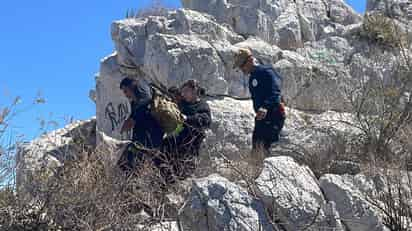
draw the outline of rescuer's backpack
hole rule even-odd
[[[150,111],[153,117],[159,122],[160,126],[164,129],[165,133],[170,134],[177,132],[182,128],[184,121],[183,116],[178,107],[175,103],[163,96],[155,93],[153,95],[153,99]]]

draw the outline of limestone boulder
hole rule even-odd
[[[352,176],[348,175],[341,176],[335,175],[326,175],[320,178],[320,185],[327,199],[335,202],[337,210],[342,218],[345,225],[351,230],[363,231],[364,230],[374,231],[383,230],[390,230],[383,224],[383,215],[380,210],[370,203],[371,199],[367,198],[373,198],[379,191],[384,189],[379,186],[379,179],[367,177],[363,175]]]
[[[299,19],[296,12],[296,5],[286,1],[270,1],[266,0],[252,1],[240,1],[236,0],[224,1],[212,1],[186,0],[182,2],[184,7],[207,13],[214,16],[218,22],[226,24],[231,26],[235,32],[246,37],[254,36],[259,37],[268,43],[277,45],[282,48],[287,49],[296,49],[301,43],[301,37]]]
[[[254,113],[251,101],[240,101],[227,98],[222,99],[217,99],[208,101],[210,107],[212,112],[212,124],[207,136],[204,147],[202,149],[202,155],[209,156],[219,156],[219,153],[224,155],[231,159],[237,160],[242,152],[248,153],[252,145],[251,136],[253,129],[253,123],[255,114]]]
[[[303,46],[301,28],[299,16],[298,17],[296,6],[292,5],[289,5],[276,20],[274,25],[275,31],[274,42],[271,42],[277,45],[282,49],[293,50]]]
[[[102,132],[98,132],[97,135],[97,141],[98,139],[97,145],[95,151],[103,161],[104,164],[107,169],[114,169],[118,167],[118,165],[117,164],[121,157],[124,153],[125,149],[131,144],[131,141],[127,140],[118,140],[111,137],[107,135]]]
[[[208,92],[212,94],[225,94],[228,90],[228,84],[225,78],[225,72],[224,65],[218,54],[211,44],[204,40],[200,39],[195,36],[185,35],[177,35],[155,34],[148,39],[144,61],[144,71],[149,79],[159,81],[167,86],[178,85],[189,79],[197,79],[201,85],[205,87]]]
[[[330,110],[344,111],[348,110],[348,103],[345,99],[345,89],[351,86],[352,77],[345,68],[337,63],[328,63],[331,57],[327,56],[320,58],[326,62],[315,62],[309,58],[295,52],[287,51],[282,51],[282,59],[274,64],[274,68],[283,78],[282,90],[287,103],[292,107],[303,110],[327,111]],[[323,55],[323,53],[317,53],[318,50],[314,50],[312,55]]]
[[[327,2],[328,12],[329,16],[333,22],[338,23],[342,25],[347,25],[354,24],[358,23],[362,21],[362,16],[357,13],[356,12],[353,8],[348,5],[345,1],[341,0],[328,0],[330,1],[325,1]]]
[[[317,41],[305,43],[305,47],[297,51],[305,57],[309,57],[313,62],[331,64],[338,64],[336,63],[344,64],[345,62],[354,51],[354,49],[348,40],[344,38],[336,36],[331,36]]]
[[[78,160],[86,157],[86,150],[93,150],[96,146],[96,119],[94,119],[83,121],[78,121],[68,125],[61,129],[59,129],[44,135],[28,143],[25,143],[20,146],[16,155],[16,184],[19,195],[24,201],[28,202],[37,195],[35,195],[37,187],[39,187],[33,179],[38,179],[40,173],[41,175],[47,177],[53,175],[64,162],[68,160]]]
[[[116,50],[119,54],[119,63],[136,66],[143,65],[146,51],[146,42],[150,36],[157,33],[173,35],[181,34],[190,35],[195,35],[202,39],[207,41],[226,40],[233,44],[243,40],[243,38],[235,33],[228,27],[217,23],[212,16],[199,12],[186,9],[180,9],[173,11],[168,11],[164,16],[150,16],[142,18],[133,18],[116,21],[112,24],[111,31],[112,38],[114,42]]]
[[[127,76],[120,71],[121,67],[118,62],[119,54],[115,53],[103,59],[101,63],[100,71],[96,79],[96,106],[97,128],[98,131],[116,139],[127,139],[131,137],[131,133],[127,134],[126,133],[122,134],[120,131],[124,121],[128,118],[131,112],[130,105],[127,98],[124,95],[120,88],[120,82]]]
[[[265,230],[277,230],[276,226],[269,224],[265,213],[264,208],[260,202],[253,199],[246,190],[239,186],[218,175],[214,174],[204,178],[194,180],[189,198],[179,214],[180,220],[185,230],[212,231],[242,231]]]
[[[212,122],[211,129],[207,131],[207,136],[201,150],[201,157],[219,157],[223,155],[232,160],[239,160],[240,156],[249,154],[252,146],[252,136],[255,114],[250,100],[236,100],[229,98],[208,100],[212,113]],[[287,155],[292,156],[297,160],[305,159],[305,152],[301,152],[297,147],[303,148],[308,151],[314,149],[325,142],[323,138],[329,136],[328,132],[332,132],[348,136],[357,132],[354,128],[345,123],[353,123],[353,117],[347,113],[341,113],[330,111],[322,113],[310,113],[297,110],[290,108],[286,108],[287,117],[280,143],[274,146],[272,155]]]
[[[312,172],[308,167],[299,165],[291,157],[281,156],[265,159],[263,169],[261,175],[257,178],[256,182],[262,198],[265,203],[266,207],[273,208],[273,210],[280,220],[280,223],[288,230],[322,230],[322,227],[329,227],[336,230],[337,226],[342,230],[342,225],[332,217],[328,217],[327,203],[321,191],[316,178]]]
[[[412,19],[412,4],[410,1],[406,0],[386,0],[382,1],[374,0],[368,0],[367,2],[366,11],[369,12],[379,12],[384,13],[384,14],[393,18],[396,18],[403,22],[407,22],[408,20]]]

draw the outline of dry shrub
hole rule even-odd
[[[103,157],[104,153],[90,152],[83,154],[86,158],[66,161],[62,166],[55,170],[43,169],[33,174],[30,184],[34,185],[28,193],[32,196],[29,203],[14,196],[14,190],[11,190],[13,195],[12,200],[1,200],[1,212],[9,218],[1,220],[0,229],[7,230],[11,229],[26,230],[27,224],[35,230],[145,230],[169,220],[175,220],[180,202],[168,200],[170,194],[179,195],[182,191],[178,184],[170,186],[166,184],[158,169],[148,160],[143,163],[131,174],[126,174],[116,167],[109,168]]]
[[[256,190],[255,180],[258,178],[262,171],[263,167],[263,162],[266,157],[267,159],[266,153],[262,150],[257,150],[250,152],[245,152],[239,153],[238,160],[231,160],[223,155],[225,154],[220,155],[222,162],[221,168],[217,170],[222,175],[229,179],[230,181],[237,182],[241,185],[246,187],[247,189],[252,195],[257,196],[258,194]]]
[[[395,231],[406,231],[412,229],[412,188],[411,173],[402,171],[392,175],[392,178],[387,185],[387,190],[379,194],[378,200],[384,202],[379,205],[375,204],[385,215],[384,222],[391,230]]]
[[[359,163],[359,158],[352,150],[353,146],[356,141],[354,138],[354,134],[346,133],[332,129],[324,129],[319,132],[319,140],[314,146],[309,149],[306,149],[300,146],[300,152],[303,153],[303,157],[300,162],[310,167],[310,168],[318,179],[323,175],[329,173],[336,174],[340,174],[347,173],[351,174],[357,171],[347,167],[352,166],[356,167],[356,163]],[[345,169],[341,170],[339,166],[346,163]]]
[[[146,160],[131,174],[126,174],[119,169],[116,163],[108,163],[107,155],[116,151],[107,148],[103,150],[94,148],[95,140],[81,135],[84,134],[94,135],[88,131],[73,130],[73,140],[76,150],[69,150],[65,147],[56,146],[56,155],[60,155],[61,167],[42,166],[39,170],[40,165],[26,166],[34,168],[24,174],[28,178],[17,188],[15,179],[16,167],[14,160],[17,146],[14,139],[8,139],[8,132],[9,122],[15,114],[11,109],[2,109],[0,128],[0,230],[148,230],[154,227],[161,228],[167,226],[168,222],[176,220],[178,210],[183,202],[182,198],[187,192],[187,187],[181,187],[181,182],[177,179],[175,184],[171,185],[166,184],[165,180],[151,160]],[[39,156],[43,156],[43,150],[37,150]],[[157,155],[153,150],[149,150],[149,155]],[[76,155],[75,157],[64,152],[69,152]],[[64,157],[71,157],[63,161]],[[31,154],[36,156],[36,152]]]
[[[219,143],[215,144],[215,148],[210,148],[202,153],[198,161],[197,167],[194,176],[199,177],[206,177],[217,172],[220,175],[233,182],[240,182],[246,179],[252,181],[258,177],[262,171],[264,159],[268,157],[264,151],[259,151],[243,150],[237,151],[236,147],[232,146],[230,141],[222,140]]]
[[[372,169],[367,173],[377,179],[375,183],[379,189],[376,189],[368,194],[366,198],[368,202],[374,206],[383,216],[383,222],[391,231],[409,231],[412,227],[412,178],[411,172],[406,171],[406,164],[398,162],[396,169],[392,164],[392,168],[381,169]]]
[[[56,227],[51,223],[53,222],[42,214],[41,208],[32,206],[21,202],[16,195],[15,188],[16,169],[15,156],[17,149],[17,147],[24,137],[21,136],[12,129],[12,125],[14,118],[20,113],[25,111],[20,108],[21,98],[17,96],[10,105],[0,105],[0,230],[56,230]],[[45,101],[39,93],[37,97],[31,105],[26,105],[28,109],[32,106],[39,104],[43,104]]]
[[[365,28],[368,33],[368,37],[385,46],[389,45],[397,58],[392,70],[386,70],[391,76],[385,79],[373,76],[368,79],[359,79],[354,88],[348,91],[348,98],[352,108],[352,113],[355,117],[354,121],[349,125],[361,131],[351,148],[363,165],[364,169],[380,173],[385,181],[384,189],[367,199],[382,212],[385,224],[392,230],[410,230],[412,222],[412,189],[409,171],[412,155],[412,142],[410,138],[412,134],[411,126],[412,122],[412,99],[411,95],[412,77],[412,63],[406,45],[411,43],[404,40],[404,36],[397,28],[392,20],[381,15],[368,15],[365,19]],[[384,66],[385,62],[386,51],[379,47],[371,51],[370,58],[376,67]]]
[[[398,59],[393,61],[392,69],[380,70],[384,72],[381,77],[377,76],[367,76],[357,79],[351,89],[347,89],[347,98],[351,106],[351,112],[354,116],[354,121],[347,124],[360,131],[357,144],[355,148],[358,156],[363,157],[364,163],[375,164],[380,164],[384,167],[388,167],[388,163],[401,158],[405,158],[408,151],[405,140],[405,135],[412,122],[412,99],[410,90],[412,85],[412,63],[408,53],[403,45],[400,41],[401,37],[394,32],[393,36],[397,38],[396,48],[391,51]],[[369,56],[374,67],[379,68],[385,65],[388,61],[386,57],[388,56],[387,52],[379,47],[369,50]],[[384,25],[379,25],[379,27],[384,27]]]
[[[400,30],[397,26],[394,20],[380,13],[374,13],[372,14],[366,14],[364,20],[363,26],[363,30],[361,35],[366,38],[372,43],[377,43],[381,45],[398,48],[400,44],[405,44],[407,35]]]

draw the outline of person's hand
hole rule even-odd
[[[121,133],[123,133],[129,131],[134,127],[135,123],[135,121],[131,118],[127,119],[126,122],[125,120],[121,129]]]
[[[256,116],[256,120],[262,120],[266,118],[267,114],[267,109],[261,108],[260,108],[257,113]]]

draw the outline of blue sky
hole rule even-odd
[[[61,127],[68,118],[86,119],[95,115],[95,107],[88,97],[88,91],[94,87],[94,75],[99,71],[99,60],[113,51],[113,46],[110,36],[110,26],[112,21],[123,18],[127,9],[147,7],[151,4],[151,0],[123,0],[119,1],[111,0],[75,0],[67,1],[45,0],[18,0],[3,2],[0,17],[2,23],[0,41],[0,109],[11,102],[14,97],[20,96],[22,101],[19,107],[23,110],[13,121],[12,126],[15,132],[25,134],[28,140],[40,134],[38,119],[53,120],[59,121]],[[347,0],[358,12],[363,12],[365,7],[365,0]],[[46,100],[46,104],[30,106],[39,92]],[[164,0],[163,3],[170,7],[180,7],[180,0]]]

